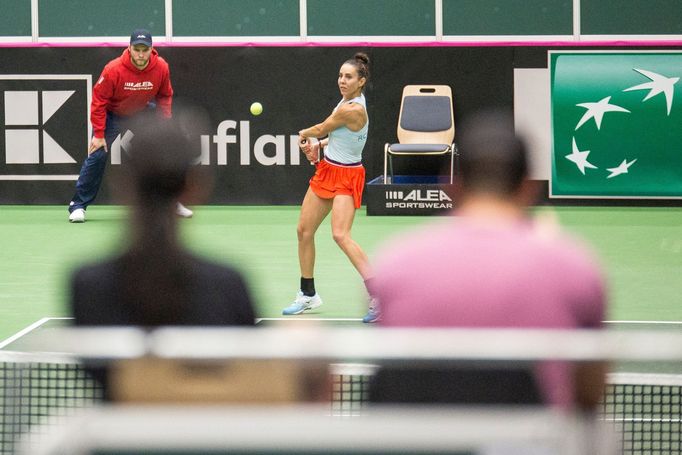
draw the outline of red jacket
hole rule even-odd
[[[91,120],[94,136],[98,138],[103,138],[106,124],[106,116],[107,110],[122,116],[130,116],[146,108],[149,101],[155,100],[160,113],[165,117],[170,117],[173,91],[170,80],[169,65],[153,48],[148,66],[141,71],[132,64],[128,47],[120,57],[111,61],[106,65],[93,89],[91,108]]]

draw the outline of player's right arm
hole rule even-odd
[[[366,114],[363,107],[355,103],[342,104],[338,109],[334,110],[330,116],[320,123],[299,131],[299,143],[301,149],[311,163],[315,163],[319,161],[319,152],[322,147],[326,146],[329,140],[328,138],[321,141],[310,141],[309,138],[318,138],[326,136],[332,131],[341,127],[345,126],[354,131],[361,129],[367,120]]]
[[[106,142],[104,138],[98,138],[94,136],[93,136],[90,143],[88,150],[88,155],[92,154],[92,153],[100,148],[104,147],[106,152],[107,150]]]
[[[347,127],[353,131],[358,131],[363,127],[366,121],[366,115],[363,107],[355,103],[343,104],[322,122],[311,127],[299,131],[300,139],[312,137],[318,138],[327,136],[330,132],[343,126]]]
[[[106,66],[93,89],[90,118],[93,129],[93,135],[88,150],[88,155],[102,147],[106,147],[106,143],[104,137],[104,133],[106,126],[106,115],[109,102],[114,92],[114,81],[111,73]]]

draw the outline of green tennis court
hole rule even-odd
[[[0,341],[42,318],[67,316],[68,278],[74,267],[84,262],[95,260],[116,250],[125,242],[125,208],[114,206],[93,206],[88,213],[88,222],[80,225],[68,224],[65,210],[62,206],[3,206],[0,221],[2,236],[0,251],[0,303],[4,315],[0,322]],[[605,268],[610,294],[609,321],[682,321],[682,283],[679,279],[680,262],[682,258],[682,207],[538,207],[535,212],[554,211],[564,227],[585,239],[597,252]],[[295,230],[299,208],[294,206],[206,206],[197,208],[195,218],[181,221],[183,238],[192,249],[219,261],[231,263],[243,271],[248,278],[258,307],[259,318],[279,318],[282,309],[295,295],[299,278]],[[328,219],[320,229],[317,240],[318,258],[316,266],[317,287],[325,302],[319,310],[293,318],[359,319],[365,311],[365,295],[361,280],[332,239]],[[363,209],[358,211],[353,236],[367,249],[370,259],[387,237],[419,224],[429,222],[448,222],[448,218],[398,217],[367,217]]]

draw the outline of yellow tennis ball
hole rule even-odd
[[[261,114],[263,112],[263,108],[262,104],[258,102],[255,102],[251,104],[250,109],[251,114],[256,116]]]

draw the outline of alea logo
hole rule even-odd
[[[386,198],[393,200],[410,201],[433,202],[440,202],[445,201],[452,202],[452,200],[443,190],[419,190],[415,189],[404,195],[403,191],[386,191]]]
[[[410,191],[406,194],[402,191],[386,191],[386,208],[415,208],[430,209],[434,208],[443,209],[449,209],[453,207],[452,200],[443,190],[425,190],[415,189]]]
[[[135,91],[146,90],[152,90],[154,87],[152,82],[150,81],[144,81],[142,82],[125,82],[124,85],[124,90],[131,90]]]
[[[201,135],[201,154],[200,163],[204,165],[211,165],[211,142],[216,145],[216,165],[227,165],[229,152],[239,144],[238,149],[239,164],[246,167],[250,164],[253,157],[259,164],[267,166],[278,165],[299,165],[301,154],[299,148],[297,135],[272,135],[268,134],[257,137],[251,150],[251,126],[249,121],[244,121],[224,120],[219,124],[215,135]],[[234,147],[228,147],[233,143]],[[239,134],[230,134],[234,132]]]

